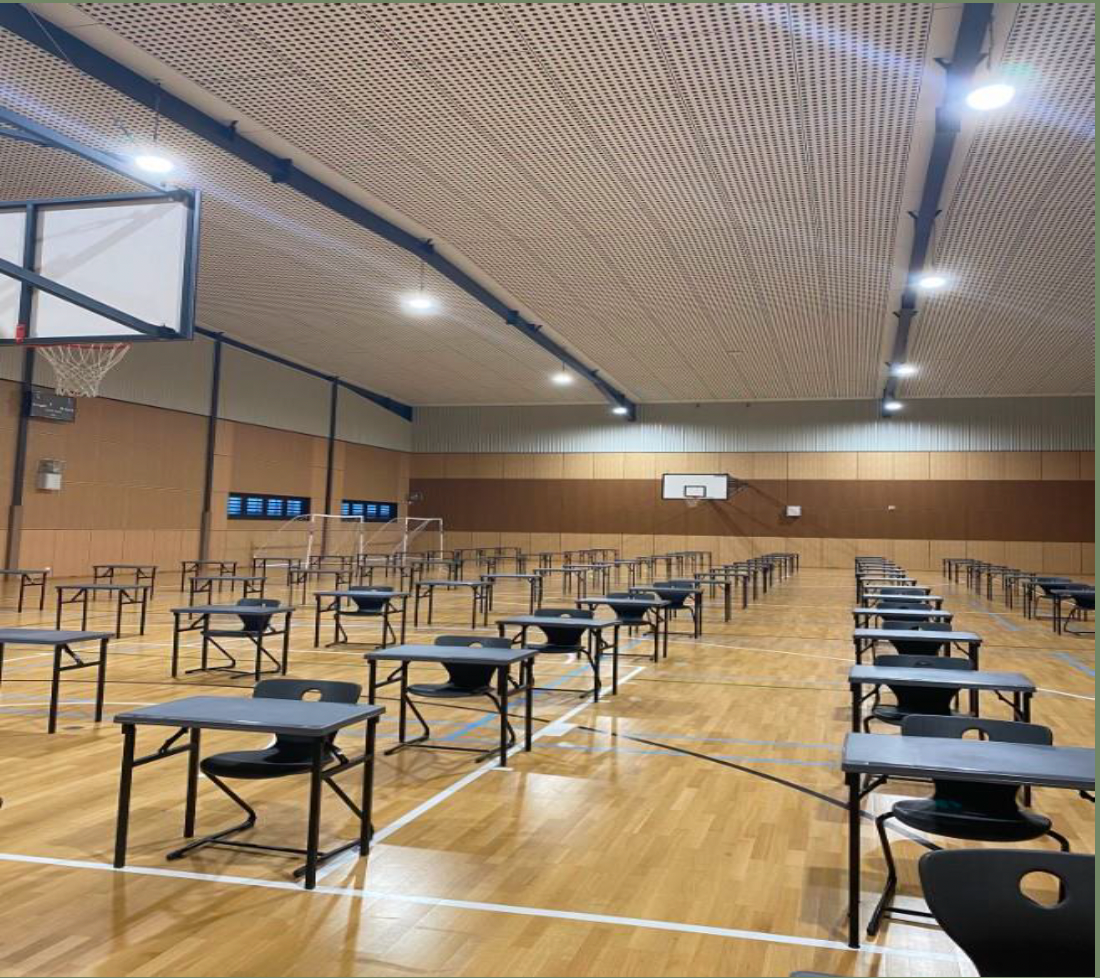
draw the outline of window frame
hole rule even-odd
[[[227,520],[266,521],[286,521],[311,514],[311,498],[288,494],[232,491],[227,494],[226,515]],[[247,512],[247,500],[258,499],[262,501],[262,512],[258,513]],[[301,510],[296,513],[288,513],[288,504],[298,504]],[[240,501],[240,512],[234,513],[231,508],[235,499]],[[270,512],[272,503],[278,503],[279,512],[274,513]]]

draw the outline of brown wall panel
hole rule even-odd
[[[958,481],[842,480],[756,481],[725,503],[704,503],[692,509],[682,502],[661,500],[656,480],[508,479],[412,479],[412,487],[425,496],[411,515],[441,516],[448,531],[696,536],[732,536],[885,540],[932,540],[1081,542],[1094,539],[1092,483],[1078,481]],[[803,506],[803,517],[789,518],[783,514],[788,502]]]

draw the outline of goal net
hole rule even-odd
[[[329,514],[308,514],[289,519],[253,549],[253,556],[266,558],[271,566],[280,566],[294,562],[309,563],[311,559],[327,556],[356,557],[365,552],[366,525],[361,516],[345,516]]]
[[[441,518],[423,518],[406,517],[395,519],[383,524],[368,527],[363,552],[370,556],[387,557],[398,554],[443,550],[444,543],[443,523]]]

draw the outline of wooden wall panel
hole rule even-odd
[[[895,479],[912,481],[927,480],[931,477],[930,452],[894,452],[893,455]]]
[[[1046,480],[1075,480],[1081,477],[1080,460],[1080,452],[1042,452],[1041,457],[1041,479]]]

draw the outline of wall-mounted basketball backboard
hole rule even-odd
[[[0,345],[29,345],[120,343],[193,338],[199,215],[199,194],[183,190],[107,197],[0,202]]]
[[[728,474],[663,474],[662,479],[662,498],[668,500],[725,500],[729,499],[731,478]]]

